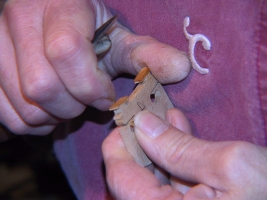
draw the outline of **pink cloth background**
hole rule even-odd
[[[155,0],[103,0],[114,13],[118,14],[120,22],[138,35],[149,35],[163,42],[171,45],[183,51],[188,52],[188,43],[183,32],[183,21],[186,16],[190,17],[191,23],[187,29],[190,34],[202,33],[212,42],[212,49],[206,52],[198,42],[195,51],[196,59],[202,67],[209,68],[210,74],[202,75],[193,70],[187,79],[177,84],[164,86],[175,107],[181,109],[189,119],[196,137],[214,141],[235,140],[248,141],[258,145],[266,146],[267,98],[267,1],[261,0],[252,0],[240,1],[230,0],[226,1],[220,0],[213,1],[195,0],[167,0],[163,1]],[[84,114],[66,126],[59,127],[55,139],[55,150],[63,168],[74,191],[79,199],[111,199],[107,191],[104,175],[104,168],[101,151],[101,143],[114,127],[112,119],[113,114],[108,112],[100,112],[89,107]],[[130,94],[134,86],[131,78],[120,77],[114,81],[118,97]]]

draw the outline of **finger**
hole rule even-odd
[[[229,161],[226,159],[227,153],[223,154],[224,148],[230,143],[218,143],[220,144],[205,141],[198,139],[175,128],[171,125],[149,112],[145,111],[135,116],[135,130],[136,136],[141,147],[152,160],[161,167],[175,176],[186,181],[201,183],[208,185],[216,186],[219,189],[223,189],[220,187],[228,187],[225,185],[220,185],[222,179],[226,180],[226,172]],[[221,170],[219,175],[217,172],[219,166]],[[225,177],[221,178],[222,174],[225,174]]]
[[[203,184],[199,184],[191,189],[185,194],[184,199],[185,200],[189,200],[193,199],[196,200],[211,199],[220,198],[221,194],[217,193],[216,195],[216,191],[212,188]]]
[[[182,80],[190,73],[191,65],[185,53],[179,51],[175,48],[163,43],[161,43],[150,37],[146,36],[137,36],[129,32],[120,26],[119,25],[111,32],[110,37],[112,41],[112,45],[110,53],[103,59],[102,64],[111,75],[115,76],[119,73],[126,73],[135,74],[140,71],[140,69],[147,66],[159,82],[164,83],[169,83],[178,82]]]
[[[6,97],[2,89],[0,87],[0,97],[1,101],[0,106],[0,123],[4,125],[7,128],[13,133],[20,134],[20,135],[25,134],[40,135],[44,135],[49,133],[56,127],[53,125],[45,125],[37,127],[31,126],[25,123],[16,112],[11,105],[9,101]]]
[[[178,191],[182,193],[183,194],[184,194],[189,191],[192,187],[196,185],[196,184],[188,182],[189,181],[185,181],[179,178],[172,176],[170,178],[170,185]]]
[[[102,146],[104,160],[106,167],[107,181],[111,192],[116,199],[165,199],[170,198],[182,199],[182,197],[177,191],[172,189],[169,185],[167,186],[161,186],[161,184],[149,170],[140,166],[136,164],[133,158],[126,149],[117,129],[115,129],[105,140]]]
[[[44,123],[53,124],[59,122],[49,115],[37,105],[33,102],[25,98],[21,91],[18,74],[17,67],[16,57],[14,48],[8,31],[6,19],[3,14],[0,19],[0,28],[1,26],[0,33],[1,37],[0,54],[0,84],[4,94],[8,99],[8,103],[12,104],[12,110],[14,109],[16,114],[26,123],[30,125],[36,125]]]
[[[85,106],[75,100],[67,91],[54,70],[44,55],[43,26],[43,22],[45,3],[50,1],[8,1],[5,7],[4,15],[7,19],[7,23],[15,49],[16,58],[21,89],[26,98],[38,104],[48,112],[56,116],[64,119],[68,119],[78,115],[85,109]],[[64,105],[64,109],[62,109],[62,105]]]
[[[61,0],[59,1],[53,1],[46,10],[44,29],[45,48],[46,56],[54,68],[67,89],[74,97],[84,104],[92,105],[102,110],[108,109],[112,104],[115,98],[115,93],[109,76],[98,68],[98,62],[91,41],[94,35],[95,25],[95,14],[93,6],[86,0],[75,0],[67,3]]]

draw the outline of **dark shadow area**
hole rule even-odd
[[[7,0],[0,0],[0,14],[1,14],[4,7],[5,3]]]
[[[22,199],[65,200],[65,199],[69,200],[76,199],[66,179],[56,158],[52,151],[52,134],[47,136],[17,136],[5,142],[0,143],[0,199],[8,200],[11,199]]]
[[[54,140],[58,140],[65,139],[69,134],[73,133],[81,128],[84,124],[84,123],[89,121],[94,123],[102,125],[106,124],[111,121],[114,115],[113,112],[109,111],[100,111],[92,107],[88,106],[84,112],[79,116],[67,122],[59,124],[55,130],[54,133]]]

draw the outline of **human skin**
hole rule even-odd
[[[102,147],[106,169],[107,177],[107,181],[111,192],[116,199],[183,199],[187,200],[196,199],[248,200],[255,199],[266,199],[267,193],[267,149],[247,142],[212,142],[199,139],[192,136],[190,126],[182,112],[176,109],[172,109],[167,112],[166,117],[166,122],[160,119],[152,113],[145,111],[138,114],[135,118],[135,129],[136,137],[141,147],[152,161],[158,166],[170,174],[169,184],[162,184],[158,176],[154,174],[149,170],[136,164],[132,157],[127,151],[119,134],[118,129],[115,129],[105,140]]]
[[[6,4],[0,18],[0,35],[1,39],[0,52],[0,122],[12,132],[18,134],[35,134],[42,135],[50,133],[58,123],[71,119],[81,114],[88,105],[95,107],[101,110],[107,110],[115,99],[115,93],[111,79],[122,73],[137,74],[143,66],[148,66],[158,80],[163,83],[170,83],[177,82],[185,78],[190,70],[190,62],[185,54],[172,47],[157,41],[151,37],[134,35],[118,23],[116,23],[110,35],[112,46],[110,51],[102,61],[98,62],[91,43],[95,29],[105,22],[112,16],[101,1],[94,0],[90,1],[86,0],[37,0],[33,1],[27,0],[9,0]],[[167,63],[168,68],[163,70]]]

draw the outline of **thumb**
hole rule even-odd
[[[109,36],[112,42],[112,46],[109,53],[105,57],[104,59],[99,62],[99,67],[105,70],[113,77],[117,76],[119,74],[123,73],[127,73],[135,75],[139,72],[141,68],[148,67],[157,80],[162,83],[171,83],[178,82],[184,79],[189,73],[191,69],[191,65],[189,60],[185,53],[180,51],[173,47],[166,44],[160,42],[148,36],[139,36],[132,33],[124,27],[117,22],[113,27],[112,32],[110,32]],[[102,3],[102,7],[105,7]]]
[[[183,180],[198,183],[203,183],[209,185],[214,185],[214,183],[207,182],[207,180],[216,180],[215,174],[216,164],[220,163],[218,153],[218,146],[214,145],[214,143],[198,139],[189,134],[187,134],[164,121],[148,111],[144,111],[136,115],[134,120],[136,137],[140,145],[147,155],[152,160],[158,165],[170,173],[170,174]],[[185,121],[183,115],[180,115],[180,121]]]
[[[109,66],[114,66],[113,70],[120,73],[124,72],[128,73],[135,74],[140,71],[140,69],[144,67],[148,67],[157,80],[163,84],[170,83],[178,82],[184,79],[189,74],[191,67],[189,60],[184,52],[179,51],[175,48],[168,45],[160,42],[148,36],[138,36],[129,32],[121,27],[117,27],[111,34],[111,40],[113,40],[113,45],[110,52],[110,56],[106,57],[106,64]]]

